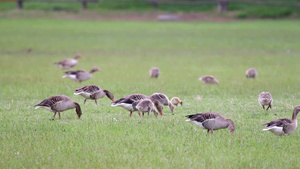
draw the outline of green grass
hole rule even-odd
[[[18,19],[14,20],[0,19],[0,71],[0,168],[203,168],[298,168],[300,163],[299,156],[300,129],[287,137],[278,137],[269,132],[263,132],[260,124],[282,117],[291,118],[293,107],[300,104],[300,82],[299,73],[300,51],[299,44],[300,34],[300,21],[267,21],[212,23],[207,22],[189,23],[174,22],[170,23],[154,22],[111,22],[87,21]],[[149,118],[139,118],[136,112],[131,119],[128,112],[121,108],[111,107],[109,98],[100,99],[97,107],[92,100],[83,105],[83,98],[73,95],[73,89],[94,83],[114,93],[116,99],[134,93],[142,93],[149,95],[155,92],[162,92],[170,97],[177,96],[183,100],[183,107],[176,107],[174,116],[166,106],[163,115],[156,118],[151,114]],[[214,135],[207,136],[205,131],[192,124],[185,121],[185,115],[208,111],[216,111],[235,121],[236,131],[233,136],[226,130],[215,131]],[[78,120],[74,109],[62,113],[62,119],[49,120],[54,114],[43,109],[34,109],[34,105],[46,98],[63,93],[81,105],[83,112],[82,118]],[[62,79],[63,71],[52,64],[62,59],[73,57],[78,51],[83,55],[75,69],[89,69],[95,65],[103,71],[94,73],[93,78],[80,84],[68,79]],[[273,96],[274,102],[273,109],[267,112],[263,111],[256,100],[261,91],[269,91]],[[204,85],[198,80],[199,76],[212,74],[219,79],[220,85]],[[148,71],[153,65],[161,68],[161,76],[157,79],[149,79]],[[258,79],[246,79],[244,73],[249,67],[255,67],[259,73]],[[29,48],[33,49],[31,53],[26,52]],[[202,100],[194,99],[200,95]]]

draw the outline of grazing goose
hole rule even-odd
[[[130,117],[132,116],[132,112],[135,111],[137,111],[133,108],[132,104],[136,101],[137,101],[147,98],[147,96],[142,94],[131,94],[131,95],[123,97],[117,100],[112,102],[111,106],[116,107],[121,107],[129,111],[130,111]]]
[[[133,108],[138,111],[139,116],[141,117],[140,113],[141,111],[144,117],[144,113],[147,112],[149,117],[149,115],[150,111],[154,113],[155,117],[156,116],[158,115],[158,111],[161,112],[162,112],[163,107],[161,103],[160,102],[156,100],[153,102],[149,99],[141,99],[143,100],[136,101],[132,104]]]
[[[246,78],[256,78],[258,74],[259,73],[255,70],[257,69],[251,68],[247,70],[246,73]]]
[[[234,122],[230,119],[226,119],[225,117],[220,114],[216,112],[205,112],[207,113],[203,113],[191,115],[185,116],[190,119],[186,120],[192,122],[201,128],[206,129],[208,134],[211,130],[212,135],[213,134],[213,130],[223,129],[225,128],[229,128],[230,133],[233,134],[235,130],[235,126]]]
[[[59,116],[59,119],[61,119],[61,115],[60,113],[66,110],[76,108],[76,112],[79,119],[80,118],[82,114],[80,106],[78,103],[72,101],[68,96],[62,95],[56,95],[58,96],[53,96],[49,98],[44,100],[38,104],[36,106],[35,104],[35,109],[40,108],[45,108],[50,111],[54,112],[53,120],[55,117],[58,111]]]
[[[263,130],[266,131],[270,131],[274,134],[280,136],[284,135],[288,135],[292,133],[296,130],[297,126],[297,116],[300,110],[300,106],[299,105],[294,108],[292,116],[292,119],[290,119],[284,118],[275,120],[268,123],[264,123],[265,127]]]
[[[264,92],[260,93],[260,94],[258,98],[258,101],[259,103],[263,108],[265,111],[265,107],[263,106],[268,106],[266,110],[269,110],[267,109],[272,108],[272,104],[273,100],[271,94],[268,92]]]
[[[203,76],[198,79],[200,80],[205,84],[219,84],[219,82],[214,76],[208,75],[207,76]]]
[[[61,77],[63,78],[66,78],[67,77],[72,79],[78,82],[81,82],[87,80],[91,78],[93,73],[97,71],[102,71],[98,68],[95,67],[91,69],[90,72],[84,71],[86,70],[81,70],[71,71],[65,72],[65,75]]]
[[[171,103],[175,106],[178,106],[180,103],[181,107],[183,103],[178,97],[174,97],[171,99]]]
[[[75,59],[66,59],[56,63],[54,64],[56,65],[63,69],[69,69],[77,65],[78,61],[77,59],[83,57],[79,54],[76,54],[74,58]]]
[[[97,104],[97,99],[102,98],[105,96],[106,96],[113,101],[114,101],[114,95],[110,92],[108,90],[104,90],[99,87],[95,85],[88,85],[81,88],[75,89],[75,91],[74,95],[80,95],[84,97],[85,98],[84,103],[84,105],[87,99],[95,100],[96,106]]]
[[[158,77],[160,73],[160,69],[156,67],[152,67],[149,72],[150,76],[150,78],[155,78],[153,77],[157,78],[158,78]]]
[[[153,93],[150,97],[149,95],[149,99],[154,102],[155,100],[159,101],[162,105],[167,106],[169,106],[170,109],[173,115],[174,115],[173,110],[174,112],[174,107],[172,103],[171,103],[166,95],[161,93]],[[160,112],[161,115],[164,113]]]

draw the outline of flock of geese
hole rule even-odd
[[[163,115],[163,106],[168,106],[172,113],[174,112],[174,106],[183,105],[182,101],[177,97],[174,97],[170,100],[164,93],[155,93],[150,96],[147,96],[143,94],[133,94],[121,98],[117,100],[114,100],[114,96],[112,92],[102,89],[95,85],[88,85],[74,90],[74,95],[79,95],[85,98],[84,103],[85,104],[87,99],[94,100],[97,106],[97,100],[106,96],[112,101],[111,106],[116,107],[121,107],[129,111],[131,117],[133,112],[137,111],[140,117],[146,113],[147,113],[149,117],[150,112],[153,112],[155,116]],[[216,112],[208,112],[204,113],[199,113],[186,116],[188,119],[185,121],[189,121],[195,124],[201,128],[207,130],[207,133],[213,133],[214,130],[228,128],[231,134],[233,134],[235,130],[235,125],[232,119],[228,119]],[[57,95],[46,99],[35,105],[35,109],[40,108],[44,108],[54,113],[53,120],[58,112],[60,119],[61,117],[61,112],[75,108],[78,118],[80,118],[82,114],[81,108],[79,104],[71,100],[68,96],[62,95]],[[265,126],[264,131],[270,131],[274,134],[279,136],[291,134],[297,129],[297,116],[300,110],[300,106],[296,106],[293,111],[292,119],[285,118],[279,119],[263,124]],[[102,71],[98,68],[94,67],[88,72],[84,70],[67,71],[63,77],[72,79],[78,82],[82,82],[91,78],[93,73],[97,71]],[[271,94],[268,92],[261,92],[257,100],[264,110],[266,105],[266,110],[271,109],[273,101]],[[78,64],[78,59],[83,56],[77,53],[73,59],[66,59],[54,64],[65,70],[70,69]],[[205,76],[198,78],[205,84],[219,84],[219,81],[213,76]],[[257,71],[253,68],[246,70],[246,78],[256,78],[258,75]],[[156,67],[152,67],[149,73],[151,78],[158,78],[160,74],[160,70]]]

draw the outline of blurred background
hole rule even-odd
[[[55,18],[80,19],[114,20],[140,20],[181,21],[207,20],[220,21],[224,21],[232,19],[275,18],[299,18],[300,14],[300,0],[0,0],[0,17],[40,17],[47,16]]]

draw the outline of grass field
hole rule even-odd
[[[203,22],[177,23],[147,22],[114,22],[19,19],[14,20],[0,19],[0,26],[0,125],[0,168],[203,168],[298,168],[300,164],[300,129],[287,137],[278,137],[269,132],[263,132],[261,124],[278,118],[291,118],[293,107],[300,104],[300,80],[299,76],[300,50],[300,21],[262,21],[217,23]],[[73,95],[73,89],[94,83],[114,93],[116,99],[134,93],[150,95],[155,92],[162,92],[170,97],[177,96],[183,100],[183,106],[175,108],[175,116],[165,106],[164,115],[155,118],[153,114],[140,119],[135,111],[131,119],[127,110],[110,106],[109,98],[99,99],[97,107],[92,100],[83,105],[83,98]],[[212,135],[207,135],[205,131],[192,124],[185,121],[185,115],[208,111],[216,111],[235,121],[236,133],[232,136],[227,129],[217,131]],[[34,105],[46,98],[60,94],[67,95],[80,104],[83,111],[82,119],[78,119],[74,110],[62,112],[62,119],[49,120],[54,114],[44,109],[34,109]],[[83,55],[75,69],[89,69],[95,65],[103,71],[94,73],[93,78],[80,84],[68,79],[62,79],[63,71],[52,64],[62,59],[72,57],[78,52]],[[260,107],[257,101],[258,96],[261,91],[268,91],[272,94],[274,101],[273,109],[267,112]],[[197,79],[203,75],[213,75],[219,79],[220,85],[204,85]],[[153,65],[161,68],[161,76],[157,79],[150,79],[147,72]],[[255,67],[259,73],[258,79],[246,79],[244,73],[249,67]],[[32,52],[26,53],[30,47]]]

